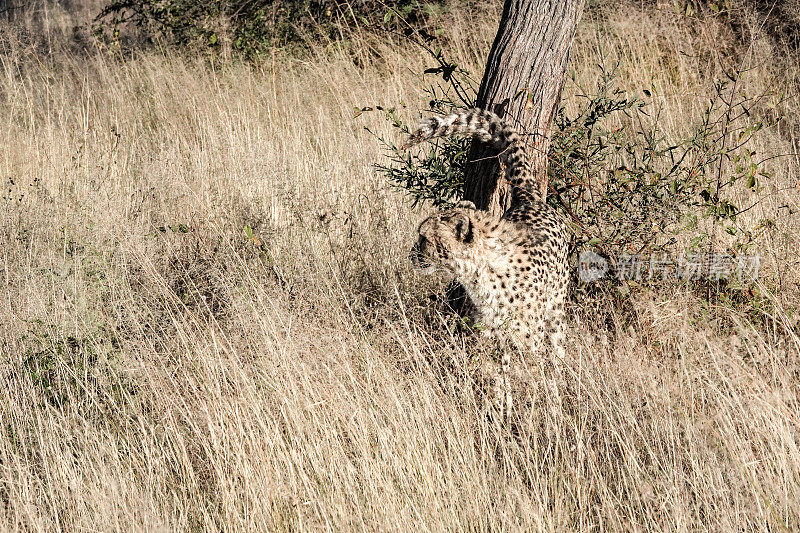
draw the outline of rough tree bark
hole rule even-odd
[[[526,139],[534,173],[543,199],[547,193],[547,153],[550,143],[552,121],[557,110],[565,80],[569,54],[578,20],[583,9],[584,0],[506,0],[497,34],[490,53],[476,102],[477,107],[490,110],[516,124],[518,130],[529,134]],[[495,154],[482,143],[474,142],[470,150],[466,174],[465,199],[472,201],[478,207],[499,216],[509,207],[508,187],[499,181],[500,171]]]

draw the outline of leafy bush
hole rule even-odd
[[[394,185],[408,192],[414,206],[428,202],[437,207],[453,206],[464,197],[464,171],[471,140],[460,137],[441,138],[432,143],[422,144],[420,152],[414,153],[401,150],[389,140],[376,135],[387,150],[388,164],[378,163],[375,168]],[[440,48],[431,48],[430,41],[415,34],[408,37],[428,51],[436,62],[436,66],[426,69],[424,73],[441,76],[443,83],[434,83],[424,90],[429,97],[429,108],[433,113],[448,114],[467,107],[475,100],[476,84],[467,71],[447,59]],[[409,126],[397,116],[395,108],[385,109],[379,106],[355,109],[355,117],[372,110],[383,112],[387,120],[404,135],[410,134]]]
[[[769,95],[747,96],[738,91],[736,78],[715,82],[713,94],[689,136],[671,140],[659,126],[659,109],[653,110],[647,101],[614,87],[614,72],[604,71],[593,96],[586,96],[576,116],[569,117],[562,108],[556,119],[557,132],[554,136],[549,156],[549,175],[562,206],[568,210],[581,229],[576,245],[595,245],[608,252],[645,254],[665,251],[686,231],[696,232],[688,246],[693,250],[711,242],[715,229],[722,229],[727,236],[728,252],[735,253],[746,251],[758,235],[759,228],[746,228],[738,225],[738,216],[752,206],[737,206],[732,198],[735,189],[743,186],[757,193],[761,190],[761,181],[770,177],[747,144],[765,123],[754,118],[750,111]],[[607,119],[617,113],[624,113],[628,118],[615,127],[607,126]],[[642,94],[649,99],[651,90],[644,89]],[[704,218],[711,224],[700,224]]]
[[[113,0],[102,9],[96,20],[95,32],[102,40],[119,42],[123,34],[137,35],[149,41],[156,41],[182,47],[194,46],[212,49],[225,40],[229,41],[234,49],[249,58],[256,57],[273,48],[304,41],[309,37],[336,40],[346,36],[351,28],[379,25],[395,29],[410,25],[422,28],[427,17],[443,10],[439,1],[424,2],[403,0],[362,0],[358,2],[344,2],[337,0]]]
[[[749,41],[751,28],[755,17],[760,29],[776,43],[783,45],[796,53],[800,48],[800,13],[797,2],[789,1],[777,2],[773,0],[676,0],[673,5],[677,16],[684,17],[696,25],[706,24],[709,17],[723,18],[743,43]]]

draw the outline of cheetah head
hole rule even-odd
[[[418,231],[419,237],[411,252],[410,256],[413,266],[422,273],[429,274],[441,269],[454,273],[458,273],[460,265],[464,264],[469,258],[480,230],[476,224],[476,214],[474,205],[470,202],[461,202],[457,208],[444,211],[431,216],[421,223]]]

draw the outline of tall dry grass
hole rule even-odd
[[[0,113],[3,193],[0,244],[0,519],[4,529],[533,530],[597,529],[716,530],[792,530],[800,527],[800,421],[798,417],[798,340],[791,302],[797,299],[796,218],[797,157],[776,158],[774,192],[752,215],[777,217],[777,227],[762,243],[775,306],[763,324],[737,309],[708,308],[686,291],[632,297],[630,314],[614,314],[601,326],[589,310],[573,309],[570,358],[559,376],[538,360],[524,360],[515,379],[520,417],[513,428],[494,428],[473,391],[475,351],[469,338],[455,332],[428,299],[442,283],[412,273],[405,256],[420,216],[372,168],[383,152],[364,126],[389,136],[389,126],[377,116],[351,117],[354,106],[404,104],[407,118],[421,110],[425,54],[407,44],[368,37],[352,49],[320,48],[304,61],[279,56],[256,67],[152,53],[122,59],[106,53],[68,54],[55,44],[35,47],[6,27],[3,37]],[[594,81],[598,62],[619,59],[619,80],[625,87],[653,87],[665,129],[679,133],[690,126],[709,91],[709,80],[725,66],[724,30],[709,24],[699,36],[662,12],[644,13],[624,4],[587,14],[579,30],[565,103]],[[496,14],[455,11],[444,24],[458,61],[478,73],[493,36]],[[770,44],[757,41],[746,89],[796,91],[791,70]],[[795,151],[797,129],[764,131],[757,150],[775,154]],[[55,9],[45,16],[54,39],[71,31],[70,14]],[[799,109],[796,96],[785,105],[779,112]]]

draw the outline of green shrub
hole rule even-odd
[[[563,109],[559,111],[549,157],[549,177],[560,204],[579,226],[575,247],[596,246],[610,255],[625,253],[649,254],[668,251],[686,231],[694,233],[688,245],[691,251],[700,250],[714,238],[716,230],[726,235],[726,251],[735,254],[746,252],[759,234],[760,228],[746,228],[737,223],[739,215],[751,206],[736,205],[732,198],[737,188],[745,187],[757,194],[762,189],[761,182],[770,178],[748,145],[764,124],[749,111],[770,95],[748,96],[739,92],[736,78],[714,82],[714,93],[688,136],[675,139],[664,133],[659,122],[660,111],[648,103],[652,90],[644,89],[641,97],[615,88],[613,70],[603,72],[593,96],[585,96],[577,114],[570,117]],[[608,121],[616,113],[624,113],[628,119],[617,122]],[[704,218],[711,223],[700,224]]]
[[[343,2],[336,0],[111,0],[96,18],[95,33],[101,40],[120,43],[126,35],[131,40],[157,42],[182,48],[197,47],[213,50],[224,40],[230,42],[233,49],[248,58],[254,58],[275,47],[282,47],[309,39],[334,41],[346,36],[354,28],[378,26],[393,30],[415,28],[422,29],[428,17],[443,11],[442,2],[434,0],[427,2],[400,0],[364,0],[357,2]]]

